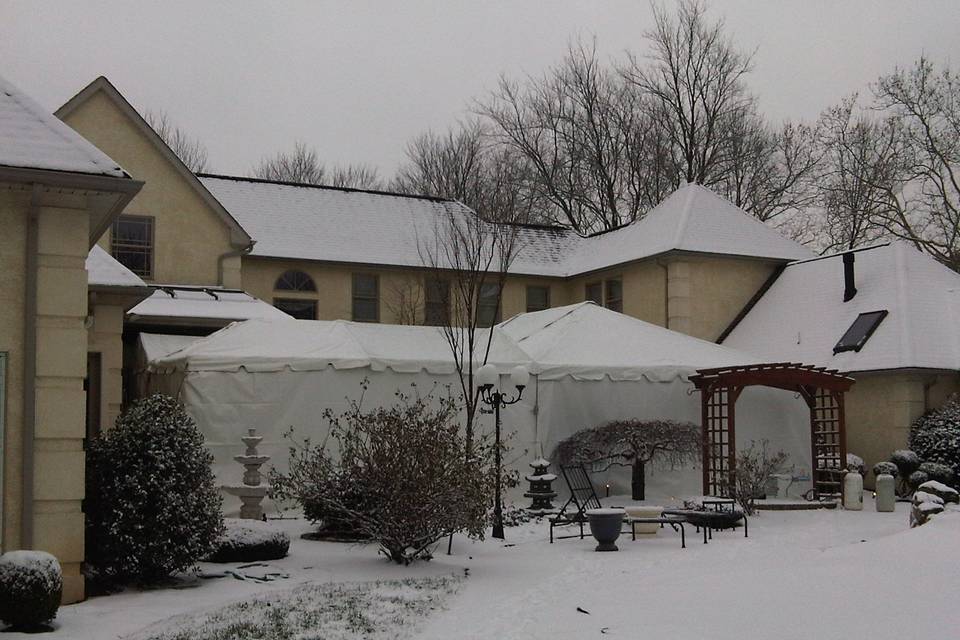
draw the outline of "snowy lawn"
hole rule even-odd
[[[275,620],[293,631],[317,612],[322,627],[294,638],[405,637],[434,640],[454,638],[556,639],[606,636],[625,638],[644,636],[676,639],[823,638],[865,637],[874,640],[943,636],[944,630],[960,628],[960,610],[954,604],[960,581],[960,512],[947,512],[919,529],[908,529],[908,504],[898,503],[896,513],[876,513],[869,499],[863,511],[766,512],[750,520],[750,537],[745,539],[741,531],[716,533],[706,546],[690,527],[687,549],[680,549],[678,535],[669,529],[637,541],[621,535],[618,553],[595,553],[593,540],[567,539],[550,545],[545,521],[507,530],[508,540],[470,543],[458,537],[451,557],[442,546],[433,561],[400,568],[385,561],[374,547],[300,540],[299,535],[311,528],[301,520],[277,522],[292,535],[290,557],[253,566],[204,564],[203,572],[226,577],[186,580],[181,588],[128,592],[61,608],[51,640],[232,638],[229,624]],[[351,612],[360,612],[379,635],[363,632],[365,622],[349,630]],[[267,602],[290,615],[264,614]]]

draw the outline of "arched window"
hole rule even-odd
[[[316,286],[312,278],[304,272],[296,270],[289,270],[282,274],[275,283],[275,290],[317,292]]]

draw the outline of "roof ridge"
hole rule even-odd
[[[908,294],[907,279],[904,270],[905,262],[903,252],[904,246],[900,243],[892,245],[894,255],[895,273],[897,285],[897,296],[898,310],[903,311],[908,309]],[[903,360],[908,362],[913,361],[914,350],[913,345],[913,338],[910,328],[909,312],[901,312],[896,315],[901,316],[895,320],[900,326],[900,334],[899,339]]]
[[[681,215],[676,228],[673,245],[675,248],[679,248],[689,223],[694,197],[695,197],[697,184],[693,182],[688,182],[685,188],[687,189],[686,199],[681,210]]]
[[[425,200],[443,203],[452,203],[463,204],[454,199],[435,196],[412,194],[383,190],[316,184],[252,177],[199,172],[195,176],[202,178],[217,179],[264,184],[340,191],[350,193],[364,193],[376,195],[391,196]]]

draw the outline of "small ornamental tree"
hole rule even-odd
[[[755,511],[754,500],[757,496],[763,496],[766,481],[774,474],[781,473],[785,470],[788,456],[784,451],[768,452],[768,440],[751,441],[747,448],[739,450],[736,455],[736,464],[732,479],[728,484],[727,489],[728,495],[736,500],[747,515],[753,515]]]
[[[920,457],[912,450],[901,449],[894,451],[891,455],[890,462],[897,466],[898,472],[896,475],[897,481],[897,494],[902,497],[907,496],[914,490],[911,488],[912,476],[918,470],[921,463]]]
[[[361,537],[378,542],[383,554],[398,564],[407,564],[419,558],[429,558],[431,546],[448,534],[459,532],[481,539],[488,524],[488,513],[495,477],[492,462],[493,446],[483,438],[475,438],[468,456],[468,444],[456,420],[460,407],[452,398],[412,397],[397,393],[398,400],[393,406],[364,411],[356,400],[345,413],[336,416],[328,409],[323,416],[331,425],[330,444],[313,445],[308,441],[291,447],[288,473],[270,471],[274,497],[298,501],[311,521],[331,521]]]
[[[601,465],[603,471],[614,465],[632,466],[632,500],[645,500],[645,466],[651,463],[662,463],[674,466],[696,461],[701,451],[701,428],[693,423],[668,420],[617,420],[595,427],[580,430],[557,444],[556,457],[562,465],[578,464]]]
[[[928,413],[915,421],[911,428],[908,444],[924,463],[937,463],[949,467],[953,476],[950,482],[946,482],[940,478],[935,478],[950,485],[957,482],[960,477],[960,398],[955,394],[943,407]],[[944,475],[943,469],[934,469],[937,475]],[[933,479],[935,474],[926,469],[929,476]]]
[[[222,530],[221,501],[211,468],[214,456],[204,447],[203,438],[194,421],[177,401],[167,396],[157,394],[134,404],[117,422],[115,427],[89,445],[87,470],[87,560],[95,575],[109,586],[134,581],[143,585],[160,581],[174,572],[186,569],[212,552]]]

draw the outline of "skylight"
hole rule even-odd
[[[847,330],[833,349],[834,354],[846,351],[852,351],[859,352],[882,321],[888,314],[888,310],[882,310],[862,313],[858,316]]]

